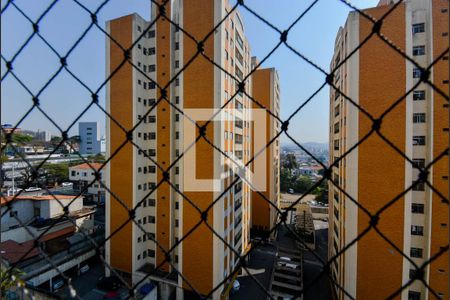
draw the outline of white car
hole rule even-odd
[[[278,258],[281,260],[288,261],[292,261],[291,260],[289,257],[282,256]]]
[[[24,190],[27,192],[31,192],[43,190],[41,188],[37,187],[30,187]]]
[[[63,187],[72,187],[73,185],[73,183],[71,182],[64,182],[60,185]]]

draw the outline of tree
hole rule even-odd
[[[17,286],[19,284],[24,284],[20,277],[26,274],[22,271],[16,268],[14,268],[10,270],[7,268],[2,264],[0,271],[0,294],[1,296],[5,296],[7,291],[13,287]]]
[[[33,137],[28,135],[16,133],[15,132],[12,136],[12,141],[17,144],[20,145],[25,145],[27,143],[31,142],[33,139]]]
[[[327,203],[328,203],[328,180],[323,180],[321,183],[313,192],[316,196],[315,200],[318,202]]]
[[[292,176],[290,170],[289,170],[285,168],[281,168],[280,175],[280,190],[283,192],[287,192],[292,185]]]
[[[283,166],[288,169],[291,170],[298,168],[298,166],[296,158],[294,154],[293,153],[289,153],[284,157],[283,162]]]
[[[293,188],[295,192],[299,193],[303,193],[308,191],[313,185],[313,184],[310,178],[306,176],[298,176],[293,183]]]
[[[52,136],[50,142],[54,145],[58,145],[62,140],[62,138],[58,136]]]
[[[69,178],[69,165],[66,163],[62,163],[54,164],[46,163],[42,168],[43,172],[44,171],[47,183],[53,183],[57,182],[60,183],[68,180]]]

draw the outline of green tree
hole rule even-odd
[[[292,185],[292,176],[290,170],[289,170],[285,168],[281,168],[280,175],[280,190],[283,192],[287,192]]]
[[[50,142],[54,145],[58,145],[62,140],[62,138],[58,136],[52,136]]]
[[[328,180],[325,180],[321,182],[321,183],[313,192],[316,196],[315,200],[318,202],[327,203],[328,203]]]
[[[62,163],[54,164],[46,163],[42,168],[43,172],[44,171],[47,183],[53,183],[57,182],[60,183],[68,180],[69,178],[69,167],[68,163]]]
[[[5,296],[6,292],[13,287],[17,286],[20,282],[20,284],[24,284],[20,277],[24,275],[25,273],[17,268],[13,268],[11,271],[2,264],[0,271],[0,294],[1,296]]]
[[[305,176],[298,176],[293,183],[293,187],[294,191],[298,193],[302,193],[306,192],[313,186],[313,182],[312,181],[309,177]]]
[[[16,133],[15,132],[12,136],[12,141],[17,144],[20,145],[24,145],[32,141],[33,139],[33,137],[28,135]]]
[[[298,164],[295,155],[292,153],[288,153],[287,155],[283,157],[283,163],[282,161],[283,167],[284,167],[290,170],[292,170],[298,168]]]

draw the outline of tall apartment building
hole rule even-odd
[[[147,31],[150,22],[135,14],[108,21],[107,32],[126,49],[142,35],[130,53],[134,67],[126,62],[108,83],[106,93],[107,111],[128,131],[142,121],[133,132],[133,141],[140,149],[127,142],[107,166],[106,185],[123,201],[123,205],[107,192],[106,199],[106,235],[114,234],[106,246],[106,259],[111,266],[135,284],[148,274],[152,274],[150,278],[157,283],[163,299],[174,293],[180,299],[193,289],[206,296],[229,275],[238,263],[236,255],[203,223],[195,227],[202,217],[190,201],[203,211],[220,198],[208,212],[206,223],[241,254],[248,250],[249,236],[251,193],[248,184],[240,178],[234,187],[220,197],[222,193],[237,177],[227,164],[225,157],[201,138],[193,148],[188,148],[193,141],[188,139],[190,122],[173,105],[202,125],[212,116],[211,112],[199,111],[218,109],[238,91],[238,83],[200,55],[180,74],[181,68],[197,54],[198,46],[178,28],[162,17]],[[204,54],[241,80],[251,71],[250,49],[239,13],[235,10],[203,44]],[[210,122],[204,135],[217,147],[245,163],[251,158],[250,99],[240,91],[228,106],[224,122]],[[180,0],[166,4],[166,15],[200,41],[231,9],[229,2],[222,0],[201,0],[192,5]],[[127,139],[126,135],[116,123],[107,119],[107,154],[108,158]],[[124,57],[123,50],[107,38],[107,77],[120,65]],[[173,107],[164,99],[151,111],[153,106],[163,94],[150,78],[163,88],[175,75],[179,76],[164,90]],[[174,250],[170,258],[176,269],[166,262],[166,254],[160,249],[170,250],[183,236],[187,236]],[[202,180],[215,179],[214,184],[199,184],[197,190],[187,183],[194,178]],[[127,222],[129,214],[123,206],[134,209],[136,223]],[[183,157],[165,174],[148,156],[166,170],[185,151]],[[252,94],[251,77],[245,81],[245,93]],[[222,285],[210,296],[217,299],[224,289]],[[158,12],[157,7],[152,7],[151,20],[155,19]],[[174,186],[168,185],[167,176]],[[177,276],[176,270],[184,276]],[[145,228],[146,235],[139,227]]]
[[[100,133],[99,126],[97,122],[79,122],[79,135],[80,139],[79,152],[81,154],[97,154],[101,152],[100,145]]]
[[[376,118],[417,83],[422,72],[389,47],[375,35],[334,73],[334,82],[343,92]],[[418,177],[419,171],[397,153],[376,134],[372,135],[347,156],[333,170],[333,178],[350,195],[373,214],[411,185]],[[377,227],[393,244],[420,266],[448,244],[448,205],[426,185],[420,183],[412,190],[403,195],[380,215]],[[399,105],[382,119],[381,133],[414,161],[416,166],[423,168],[448,147],[448,102],[428,85],[421,82]],[[346,250],[331,266],[332,275],[340,286],[356,299],[383,299],[408,282],[414,275],[414,266],[372,229],[355,244]],[[422,67],[426,67],[449,47],[448,1],[436,0],[405,0],[383,22],[381,32]],[[359,110],[332,88],[330,94],[330,162],[335,161],[368,133],[372,127],[372,122]],[[369,217],[334,186],[330,184],[330,214],[329,257],[333,256],[350,243],[369,226]],[[331,64],[332,70],[371,33],[373,25],[357,12],[350,12],[344,27],[340,28],[335,41],[335,51]],[[424,280],[444,299],[449,299],[448,251],[425,268]],[[448,155],[431,166],[428,178],[434,187],[448,198]],[[448,91],[448,52],[431,70],[430,80],[443,91]],[[433,297],[420,281],[414,281],[409,287],[403,290],[399,299],[426,299]],[[394,1],[380,1],[379,6],[362,11],[378,19],[391,8]],[[336,289],[339,299],[347,298],[340,289]]]
[[[274,208],[279,206],[279,191],[280,186],[279,182],[280,174],[280,150],[279,139],[276,139],[270,146],[266,148],[265,152],[260,154],[264,156],[266,161],[266,190],[259,193],[255,191],[252,192],[252,208],[251,212],[252,218],[252,231],[256,234],[265,235],[275,226],[277,219],[277,210]],[[278,74],[275,68],[266,68],[264,69],[257,69],[252,75],[253,92],[252,94],[253,98],[274,114],[279,117],[280,105],[280,91]],[[265,128],[259,128],[254,122],[253,134],[265,134],[265,140],[270,141],[276,136],[281,129],[281,123],[267,112]],[[255,67],[258,63],[255,56],[252,59],[252,66]],[[252,154],[256,155],[261,149],[252,148]],[[253,103],[253,109],[260,109],[259,104]],[[261,195],[262,194],[271,201],[272,205]]]

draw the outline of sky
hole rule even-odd
[[[287,43],[323,69],[329,72],[329,64],[333,53],[335,36],[340,26],[344,24],[350,8],[338,0],[319,0],[309,12],[289,31]],[[285,119],[323,84],[325,78],[323,74],[304,61],[283,44],[261,67],[275,67],[279,73],[281,93],[281,118]],[[64,70],[39,95],[40,106],[63,130],[67,129],[91,102],[91,93]],[[56,3],[51,10],[39,23],[39,32],[59,54],[63,57],[91,23],[90,15],[72,0],[61,0]],[[60,65],[59,59],[39,37],[35,36],[13,62],[13,72],[33,94],[37,94],[58,69]],[[96,90],[105,79],[105,54],[106,36],[97,28],[93,27],[86,36],[69,55],[67,61],[68,67],[89,89]],[[329,87],[325,87],[291,120],[288,132],[300,143],[311,142],[328,142]],[[314,1],[274,0],[246,0],[245,4],[281,30],[285,29]],[[11,5],[1,16],[1,55],[9,61],[33,32],[32,24]],[[1,123],[17,124],[25,113],[32,107],[32,97],[10,73],[1,83]],[[241,7],[240,9],[252,54],[262,60],[279,40],[279,34]],[[150,0],[110,0],[98,13],[98,24],[104,28],[107,20],[130,14],[136,12],[149,21],[150,15]],[[52,134],[60,135],[58,129],[38,110],[34,108],[18,127],[31,130],[49,130]],[[52,1],[48,0],[33,1],[25,0],[17,0],[13,2],[32,20],[37,20]],[[78,121],[98,121],[103,135],[106,118],[99,108],[93,107]],[[374,7],[379,0],[355,0],[350,2],[358,8]],[[78,0],[91,10],[95,10],[103,0]],[[105,105],[105,94],[103,88],[99,94],[101,106]],[[69,135],[78,134],[78,125],[76,124],[69,129]],[[1,59],[1,76],[6,72],[5,61]],[[1,0],[1,7],[5,6],[6,0]],[[282,142],[286,142],[287,138],[282,138]]]

